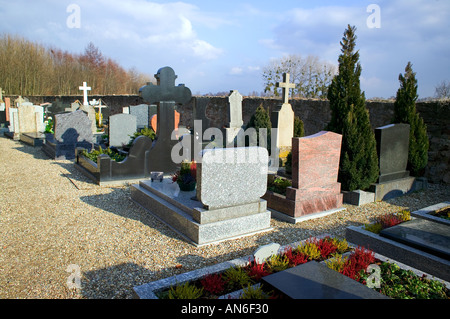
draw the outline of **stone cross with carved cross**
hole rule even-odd
[[[83,91],[83,97],[84,97],[83,101],[83,105],[89,105],[88,100],[88,96],[87,91],[90,91],[91,89],[91,87],[87,87],[87,83],[85,82],[83,82],[83,86],[80,86],[79,89]]]
[[[283,73],[283,82],[278,82],[276,83],[276,87],[281,87],[282,89],[282,96],[283,104],[288,104],[289,96],[289,89],[293,89],[295,88],[295,84],[293,83],[289,83],[290,77],[289,73]]]
[[[99,114],[98,119],[98,126],[101,127],[102,114],[101,111],[102,108],[106,108],[108,106],[106,105],[102,105],[102,101],[101,98],[98,102],[98,104],[92,106],[95,108],[96,108],[100,109],[98,111]]]

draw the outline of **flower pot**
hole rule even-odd
[[[180,183],[178,183],[179,187],[181,191],[192,191],[194,190],[196,186],[196,182],[192,182],[188,184]]]

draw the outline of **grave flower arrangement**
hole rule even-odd
[[[192,191],[195,189],[196,183],[196,172],[197,166],[195,161],[190,162],[186,161],[181,162],[181,166],[180,170],[175,173],[172,177],[172,181],[177,183],[179,186],[181,191]]]

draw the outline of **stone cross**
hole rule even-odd
[[[143,99],[150,104],[157,103],[157,141],[149,154],[148,162],[151,171],[162,171],[166,173],[173,172],[177,169],[177,164],[172,161],[171,154],[172,148],[177,142],[171,139],[172,133],[175,129],[175,104],[187,104],[192,98],[190,89],[183,84],[175,85],[175,80],[177,77],[173,69],[169,67],[163,67],[154,75],[157,80],[157,85],[150,83],[140,89],[140,93]]]
[[[94,105],[94,108],[98,108],[99,109],[98,111],[99,115],[98,120],[98,125],[100,128],[101,124],[102,116],[101,110],[102,108],[106,108],[107,107],[106,105],[102,105],[102,100],[100,99],[97,105]]]
[[[293,89],[295,88],[295,84],[293,83],[289,83],[290,78],[290,74],[288,73],[283,73],[283,81],[285,82],[278,82],[276,83],[276,87],[281,87],[282,89],[282,94],[283,104],[287,104],[288,103],[289,95],[289,89]]]
[[[0,103],[3,102],[3,93],[5,93],[5,92],[1,87],[0,90]]]
[[[90,91],[91,89],[91,87],[87,87],[87,83],[85,82],[83,82],[83,86],[80,86],[79,89],[83,91],[83,95],[84,99],[83,101],[83,105],[89,105],[88,100],[88,96],[87,91]]]
[[[232,127],[241,128],[243,124],[242,115],[242,102],[243,98],[241,94],[236,90],[232,90],[229,96],[228,95],[229,107],[229,113],[230,121],[229,126]]]

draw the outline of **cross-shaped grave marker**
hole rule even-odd
[[[88,100],[88,96],[87,91],[90,91],[91,89],[91,87],[87,87],[87,83],[85,82],[83,82],[83,86],[80,86],[79,89],[83,91],[83,97],[84,97],[83,101],[83,105],[89,105]]]
[[[94,108],[98,108],[98,126],[101,127],[102,116],[101,109],[107,107],[107,105],[102,105],[102,101],[101,98],[98,102],[94,100],[92,104]]]
[[[3,93],[5,93],[5,92],[1,87],[0,90],[0,103],[3,102]]]
[[[289,83],[290,79],[290,74],[288,73],[283,73],[283,82],[276,82],[276,87],[281,87],[282,89],[282,94],[283,104],[287,104],[288,103],[289,95],[289,89],[293,89],[295,88],[295,84],[293,83]]]
[[[143,99],[150,104],[157,103],[157,141],[149,155],[149,164],[150,170],[154,171],[173,172],[177,167],[171,157],[171,151],[173,147],[177,142],[171,139],[172,132],[175,130],[175,105],[188,103],[192,97],[190,89],[183,84],[175,85],[175,81],[177,77],[173,69],[169,67],[163,67],[154,75],[157,81],[157,85],[150,83],[140,89],[140,93]]]

